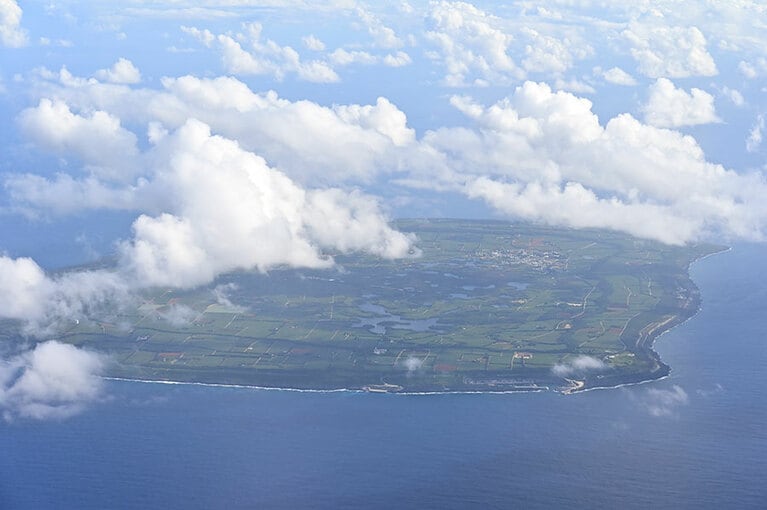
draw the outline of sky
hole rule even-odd
[[[391,219],[406,217],[498,218],[577,228],[604,228],[666,243],[763,241],[767,230],[765,114],[767,109],[767,6],[757,0],[648,0],[633,2],[574,0],[495,2],[387,2],[274,0],[31,1],[0,0],[0,318],[22,323],[23,341],[0,346],[0,411],[6,418],[66,416],[100,395],[93,386],[109,360],[55,341],[62,324],[99,313],[108,303],[128,303],[140,290],[153,287],[188,288],[211,283],[224,272],[285,267],[333,268],[333,254],[359,252],[390,259],[418,257],[418,238],[391,226]],[[106,257],[114,263],[97,269],[81,267]],[[56,392],[63,379],[80,391]]]

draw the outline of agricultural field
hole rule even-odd
[[[654,337],[692,316],[699,307],[699,295],[686,270],[693,260],[722,248],[712,245],[673,247],[605,231],[561,229],[493,221],[439,220],[398,220],[397,228],[417,234],[422,255],[403,260],[389,261],[366,256],[335,255],[336,267],[329,270],[279,269],[265,273],[241,272],[225,275],[208,287],[191,290],[154,289],[133,306],[123,307],[101,320],[82,320],[60,336],[60,340],[112,354],[111,375],[138,379],[186,381],[307,389],[353,388],[374,391],[513,391],[552,388],[570,390],[657,378],[669,371],[651,348]]]

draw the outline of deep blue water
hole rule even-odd
[[[110,399],[66,421],[0,423],[0,509],[247,508],[767,508],[767,397],[767,340],[763,321],[767,303],[767,248],[748,245],[694,264],[691,273],[703,292],[703,309],[696,317],[660,338],[656,346],[674,371],[668,379],[644,385],[565,396],[550,394],[405,396],[350,393],[307,393],[118,382],[108,383]]]

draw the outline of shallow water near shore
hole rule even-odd
[[[0,423],[0,508],[18,509],[187,508],[594,508],[762,508],[767,491],[762,477],[767,470],[767,400],[764,395],[767,348],[762,320],[767,301],[767,247],[744,245],[694,264],[690,273],[702,291],[703,305],[699,315],[657,339],[656,348],[673,372],[663,381],[565,396],[549,392],[510,394],[381,395],[352,392],[310,393],[209,386],[150,384],[121,381],[107,382],[109,399],[66,421]]]

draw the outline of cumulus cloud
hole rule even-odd
[[[746,141],[746,150],[751,153],[758,151],[761,146],[763,139],[763,132],[765,128],[765,115],[758,115],[755,123],[750,131]]]
[[[737,107],[743,107],[745,104],[745,98],[739,90],[730,88],[726,86],[721,88],[721,93]]]
[[[408,356],[405,360],[400,362],[403,367],[407,370],[408,374],[413,373],[422,367],[423,363],[426,360],[413,356]]]
[[[230,298],[230,293],[239,289],[238,285],[232,282],[225,284],[220,284],[214,287],[212,293],[216,301],[216,303],[226,308],[235,313],[240,313],[245,311],[245,308],[233,303]]]
[[[383,63],[387,66],[392,67],[402,67],[408,65],[412,63],[410,56],[406,52],[398,51],[395,53],[385,55],[383,59]]]
[[[130,180],[133,176],[138,152],[136,135],[122,127],[119,119],[105,111],[96,111],[84,116],[72,112],[62,100],[40,99],[38,106],[25,109],[18,117],[19,125],[26,136],[42,148],[63,155],[73,155],[84,162],[93,175],[111,180],[121,181]]]
[[[444,68],[443,84],[450,87],[491,86],[505,85],[517,82],[532,74],[546,75],[558,79],[563,79],[564,74],[575,66],[575,62],[593,55],[594,49],[582,36],[579,30],[549,22],[546,9],[535,11],[526,7],[521,8],[522,16],[502,17],[467,2],[451,1],[431,2],[428,14],[425,38],[432,48],[425,55]]]
[[[461,191],[471,197],[480,198],[509,216],[552,224],[576,227],[598,227],[619,230],[638,236],[678,244],[714,234],[758,239],[762,237],[767,211],[758,195],[767,191],[765,179],[759,174],[742,175],[706,161],[702,150],[693,138],[677,132],[644,124],[627,114],[618,115],[602,126],[587,100],[562,91],[554,92],[547,85],[527,82],[507,98],[487,108],[465,97],[453,97],[452,104],[477,123],[476,129],[444,128],[425,134],[421,156],[407,180],[409,185]]]
[[[142,186],[116,186],[106,183],[94,176],[77,178],[65,173],[60,173],[51,178],[30,174],[12,174],[6,177],[4,185],[11,202],[10,209],[30,217],[37,217],[48,213],[59,214],[70,214],[86,209],[102,209],[135,210],[139,201],[138,191]]]
[[[583,58],[591,54],[594,50],[588,45],[575,45],[568,39],[559,39],[524,26],[520,33],[526,38],[525,57],[522,62],[524,69],[529,72],[545,73],[560,75],[572,67],[575,58]]]
[[[417,255],[421,252],[414,246],[415,238],[392,230],[381,218],[379,206],[375,199],[358,191],[347,192],[332,188],[312,191],[307,194],[305,218],[306,227],[312,237],[320,246],[346,253],[364,251],[389,259],[400,258],[410,255]]]
[[[555,364],[552,368],[552,372],[556,375],[562,377],[568,377],[574,375],[578,375],[582,376],[589,372],[605,370],[606,366],[601,360],[590,356],[580,355],[566,362]]]
[[[357,15],[376,45],[383,48],[394,49],[404,46],[403,41],[398,37],[393,29],[387,26],[374,14],[358,6],[355,11]]]
[[[23,257],[14,259],[6,256],[0,256],[0,288],[4,290],[0,295],[0,317],[23,321],[25,333],[41,337],[51,335],[61,324],[69,324],[81,318],[94,316],[102,311],[105,303],[110,302],[113,306],[127,302],[129,295],[127,282],[117,274],[106,270],[82,271],[71,272],[51,277],[46,274],[32,259]]]
[[[19,418],[44,419],[66,418],[79,412],[87,405],[99,399],[102,393],[102,382],[99,376],[105,368],[105,358],[101,355],[66,344],[55,341],[49,341],[38,345],[33,349],[0,362],[0,410],[5,420],[10,421]]]
[[[189,306],[177,303],[173,303],[157,310],[159,318],[165,321],[173,327],[184,327],[190,325],[200,314],[190,307]]]
[[[210,79],[187,76],[163,79],[161,90],[145,88],[138,89],[80,79],[63,73],[46,73],[46,78],[52,79],[50,95],[65,98],[72,109],[83,112],[104,111],[129,123],[142,123],[152,125],[150,136],[161,136],[163,129],[177,129],[189,118],[196,118],[209,125],[213,131],[238,141],[243,147],[264,157],[270,163],[301,184],[317,186],[346,182],[367,183],[379,174],[398,170],[401,164],[397,150],[415,139],[415,131],[407,125],[407,116],[386,98],[379,98],[374,105],[345,105],[323,106],[308,100],[290,101],[280,98],[275,92],[255,93],[244,83],[233,77],[221,77]]]
[[[26,258],[12,259],[3,255],[0,259],[0,287],[3,291],[0,295],[0,312],[4,317],[29,319],[41,315],[44,301],[50,291],[51,282],[48,281],[43,271],[32,259]]]
[[[209,126],[191,118],[175,131],[153,135],[154,145],[142,158],[141,186],[118,187],[125,206],[143,213],[132,224],[133,236],[119,245],[117,267],[111,271],[79,271],[48,278],[31,259],[0,258],[0,288],[4,288],[2,316],[25,321],[28,329],[42,333],[62,322],[86,315],[94,308],[141,288],[160,286],[188,288],[210,283],[220,274],[236,270],[265,270],[280,265],[319,268],[333,265],[332,253],[366,252],[386,258],[404,257],[416,254],[413,237],[391,229],[375,199],[361,192],[331,188],[305,189],[281,172],[269,166],[264,159],[242,148],[234,141],[211,133]],[[357,124],[367,123],[385,130],[374,117],[378,108],[349,108],[341,114]],[[10,188],[18,194],[25,190],[19,183],[31,181],[44,188],[48,180],[24,175],[20,181],[10,180]],[[97,196],[107,188],[94,186],[89,202],[79,206],[110,206]],[[56,202],[60,211],[66,200],[78,200],[84,196],[75,194]],[[89,125],[76,122],[73,131],[90,129]],[[51,183],[57,191],[65,177]],[[98,181],[92,175],[86,182]],[[27,204],[35,198],[26,196]]]
[[[54,93],[74,103],[79,111],[102,111],[137,122],[153,122],[149,137],[160,147],[168,132],[182,127],[188,118],[196,118],[243,149],[264,157],[268,166],[279,171],[301,188],[323,186],[340,182],[364,184],[392,176],[399,185],[460,193],[485,202],[510,217],[564,226],[610,228],[646,238],[677,244],[712,237],[762,239],[767,209],[760,197],[767,190],[764,177],[757,173],[742,175],[707,161],[695,138],[642,122],[628,114],[620,114],[602,123],[593,112],[591,102],[566,91],[554,91],[544,83],[525,82],[507,98],[487,107],[466,96],[454,96],[450,102],[469,118],[469,126],[435,129],[418,138],[401,110],[383,97],[370,105],[335,105],[328,108],[309,101],[286,101],[272,92],[254,93],[243,82],[231,77],[205,79],[189,76],[164,79],[162,90],[140,89],[84,81],[70,76]],[[143,203],[148,219],[137,224],[148,233],[155,227],[183,233],[187,226],[176,212]],[[23,179],[11,186],[17,200],[32,208],[34,197],[52,197],[33,190]],[[164,196],[146,175],[132,185],[145,202]],[[110,190],[91,186],[83,189],[106,194]],[[311,204],[314,193],[305,194],[305,204]],[[694,99],[692,92],[680,91]]]
[[[652,78],[668,77],[673,78],[681,78],[693,76],[713,76],[719,73],[712,56],[707,51],[706,40],[702,32],[695,26],[686,27],[676,26],[655,25],[644,23],[632,22],[622,35],[632,45],[631,54],[637,62],[639,71],[643,74]]]
[[[575,93],[584,94],[592,94],[596,92],[592,86],[584,82],[577,79],[572,79],[566,80],[561,78],[557,78],[554,84],[554,88],[558,90],[563,90]]]
[[[682,89],[678,89],[671,81],[665,78],[659,78],[649,89],[650,94],[648,101],[643,107],[645,122],[658,127],[676,127],[720,122],[714,108],[714,99],[712,95],[698,88],[692,88],[689,93]]]
[[[124,58],[119,58],[111,68],[98,70],[95,74],[96,78],[112,83],[123,84],[134,84],[141,81],[141,75],[139,69],[135,67],[133,63],[129,60]]]
[[[302,37],[302,41],[307,49],[314,51],[323,51],[326,47],[323,41],[315,36],[310,34],[310,35]]]
[[[342,48],[338,48],[328,55],[329,62],[336,66],[346,66],[354,64],[363,65],[371,65],[381,63],[389,67],[402,67],[408,65],[412,62],[410,56],[406,53],[402,51],[398,51],[395,53],[391,53],[381,57],[362,50],[347,50]]]
[[[503,83],[523,77],[524,73],[510,56],[509,51],[513,37],[500,28],[498,18],[468,3],[442,1],[433,3],[429,18],[432,27],[425,35],[427,40],[436,47],[436,51],[429,55],[444,66],[446,74],[442,82],[448,86],[464,86],[471,84]],[[537,62],[534,55],[531,65]]]
[[[754,79],[767,73],[767,58],[763,57],[759,57],[752,62],[742,61],[739,62],[738,69],[745,78]]]
[[[26,31],[20,27],[22,15],[22,10],[15,0],[0,0],[0,43],[7,47],[20,47],[26,45],[28,41]]]
[[[612,83],[618,85],[629,86],[633,86],[637,84],[636,79],[628,73],[622,69],[618,67],[614,67],[601,73],[604,78],[607,82]]]
[[[388,258],[407,256],[414,239],[391,229],[370,197],[357,192],[347,192],[336,189],[304,190],[283,174],[269,167],[263,159],[240,148],[236,142],[211,134],[208,126],[198,121],[190,120],[175,133],[164,140],[157,152],[170,154],[152,184],[167,192],[166,212],[158,216],[141,215],[133,224],[133,240],[121,246],[121,260],[138,282],[148,285],[194,286],[210,282],[219,274],[237,269],[265,269],[284,264],[299,267],[328,267],[333,261],[321,248],[343,251],[365,251]]]
[[[374,105],[340,105],[325,107],[309,101],[292,102],[281,99],[274,93],[255,94],[242,83],[230,78],[207,80],[190,77],[184,77],[163,82],[172,96],[159,98],[157,112],[164,123],[173,126],[179,125],[187,117],[192,116],[209,124],[217,131],[239,142],[248,149],[256,152],[300,182],[316,184],[336,183],[351,180],[364,182],[388,168],[395,169],[398,161],[393,157],[394,149],[415,139],[414,130],[408,126],[405,114],[385,98],[379,98]]]
[[[667,417],[674,416],[679,407],[689,404],[689,397],[686,391],[678,385],[674,385],[669,389],[660,389],[652,388],[645,391],[637,396],[638,401],[652,416],[661,417]]]
[[[206,46],[213,48],[220,52],[223,65],[228,72],[239,75],[270,75],[281,81],[287,74],[294,74],[301,80],[318,83],[331,83],[341,80],[335,71],[325,62],[318,60],[302,61],[298,52],[290,46],[281,46],[273,40],[262,38],[262,25],[254,22],[245,24],[243,33],[239,33],[234,37],[228,34],[215,35],[207,30],[201,30],[195,27],[182,27],[183,31],[197,39]],[[243,48],[239,41],[244,41],[247,45],[247,49]]]
[[[337,66],[344,66],[352,64],[363,64],[368,65],[376,63],[379,59],[368,52],[359,50],[348,51],[342,48],[338,48],[329,55],[330,62]]]

